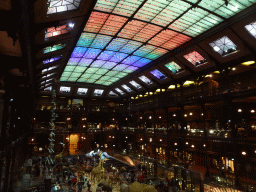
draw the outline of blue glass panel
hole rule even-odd
[[[121,52],[128,53],[129,54],[136,50],[136,49],[142,45],[142,43],[134,41],[131,41],[130,39],[129,43],[128,43],[119,51]]]
[[[141,59],[141,57],[135,56],[131,56],[127,57],[123,62],[122,60],[122,63],[130,65],[137,61],[137,60]]]
[[[98,67],[99,68],[107,61],[97,60],[95,61],[94,61],[90,67],[96,67],[97,68]]]
[[[112,37],[104,35],[97,35],[97,37],[96,37],[91,45],[91,47],[96,48],[98,48],[103,49],[109,42],[112,38]]]
[[[108,60],[117,52],[109,51],[105,51],[101,53],[97,59],[104,60]]]
[[[95,59],[101,51],[102,50],[98,49],[88,48],[88,49],[85,54],[84,57],[86,58]]]
[[[108,45],[106,49],[108,50],[117,51],[118,51],[129,41],[126,39],[117,38],[115,39]]]
[[[121,71],[128,67],[129,66],[124,64],[120,64],[118,65],[114,68],[112,69],[116,71]]]
[[[107,62],[101,67],[107,69],[111,69],[118,64],[114,62]]]
[[[84,53],[86,52],[87,48],[81,47],[76,47],[73,52],[71,56],[72,57],[83,57]]]
[[[151,60],[144,58],[141,59],[133,64],[133,66],[142,67],[151,62]]]
[[[88,59],[82,58],[78,64],[78,65],[83,66],[89,66],[93,60],[94,59]]]
[[[122,60],[128,56],[128,54],[122,53],[117,53],[109,60],[112,61],[117,62],[121,62]]]
[[[43,63],[44,64],[46,64],[54,62],[61,59],[62,57],[63,56],[60,56],[56,57],[44,60]]]
[[[77,65],[80,60],[80,58],[70,58],[67,64],[68,65]]]
[[[163,73],[156,69],[149,72],[155,77],[160,80],[162,80],[166,78],[167,78]]]

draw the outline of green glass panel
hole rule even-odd
[[[62,76],[70,76],[71,74],[71,72],[64,72],[63,71]]]
[[[66,66],[64,70],[65,72],[69,71],[73,71],[76,67],[77,66]]]
[[[95,74],[103,75],[104,74],[108,72],[110,70],[106,69],[99,69]]]
[[[96,84],[102,84],[106,81],[104,81],[99,80],[94,83]]]
[[[77,46],[89,47],[93,41],[96,36],[96,34],[88,33],[82,33],[78,41]]]
[[[107,81],[106,81],[102,84],[107,86],[113,84],[113,82]]]
[[[78,82],[84,82],[88,79],[84,78],[81,78],[76,81]]]
[[[111,12],[118,2],[118,0],[107,0],[109,1],[102,0],[98,0],[94,8],[96,10],[104,11],[107,12]]]
[[[115,82],[119,80],[120,78],[113,77],[111,78],[107,81],[114,82]]]
[[[81,78],[87,79],[88,78],[93,74],[86,74],[86,73],[82,75]]]
[[[100,78],[101,76],[102,75],[97,75],[93,74],[90,78],[91,79],[95,79],[96,80]]]
[[[81,76],[82,73],[72,73],[70,77],[77,77]]]
[[[77,77],[71,77],[66,81],[76,81],[77,79]]]
[[[129,17],[134,13],[141,4],[144,1],[142,0],[135,0],[137,1],[131,0],[120,0],[113,11],[113,13],[126,16]]]
[[[114,76],[119,72],[115,71],[110,71],[105,75],[110,76]]]
[[[86,73],[94,73],[100,68],[90,68],[86,70]]]
[[[85,67],[77,66],[74,71],[75,72],[83,72],[88,68],[86,67]]]
[[[91,47],[96,48],[103,49],[109,42],[112,38],[112,37],[104,35],[97,35],[97,37],[96,37],[91,45]]]
[[[110,79],[112,77],[108,76],[104,76],[100,78],[100,80],[105,81]]]
[[[93,79],[88,79],[87,78],[86,83],[94,83],[96,81]]]
[[[119,72],[115,77],[120,78],[122,78],[128,75],[128,73]]]
[[[61,76],[60,81],[67,81],[68,77],[62,77]]]
[[[64,48],[65,46],[65,44],[60,44],[62,43],[55,45],[46,47],[46,49],[45,47],[43,52],[44,52],[45,55],[47,53],[56,51]]]

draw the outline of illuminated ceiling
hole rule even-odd
[[[132,76],[142,69],[159,64],[158,60],[173,52],[183,44],[192,41],[203,33],[240,12],[253,4],[256,0],[230,0],[226,6],[224,0],[214,1],[210,0],[115,0],[98,0],[83,26],[81,26],[80,36],[70,55],[61,71],[58,75],[61,83],[76,83],[80,85],[92,87],[93,86],[110,89],[110,95],[126,95],[122,90],[127,91],[132,84],[122,85],[123,90],[114,86],[121,81],[126,77],[131,77],[130,81],[133,81]],[[48,0],[47,15],[69,14],[69,12],[79,10],[83,0],[64,1],[56,0]],[[77,22],[68,22],[56,27],[51,27],[47,28],[44,38],[45,41],[52,38],[71,33],[73,29],[77,27]],[[221,55],[230,54],[233,48],[236,52],[237,45],[226,36],[211,42],[210,46]],[[206,58],[197,51],[197,49],[183,55],[184,59],[195,67],[201,66],[208,62]],[[149,74],[151,77],[144,76],[143,79],[147,78],[147,81],[160,81],[168,79],[168,74],[158,69],[152,69]],[[163,64],[171,73],[175,74],[188,69],[187,67],[183,67],[178,63],[174,61],[167,61]],[[67,47],[67,43],[57,42],[54,45],[48,46],[43,49],[44,54],[52,53],[63,50]],[[47,65],[61,60],[64,55],[59,54],[43,60],[42,64]],[[41,84],[47,87],[52,79],[48,79],[48,83],[42,76]],[[248,27],[248,30],[255,31],[254,25]],[[52,72],[49,72],[46,77],[52,76]],[[44,68],[45,72],[52,71]],[[142,78],[138,78],[143,82]]]

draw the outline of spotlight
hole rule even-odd
[[[193,148],[196,146],[192,145],[190,146]]]
[[[243,150],[242,155],[246,155],[246,152],[244,151]]]
[[[251,113],[255,113],[255,110],[251,110]]]
[[[242,112],[242,109],[238,109],[238,112]]]

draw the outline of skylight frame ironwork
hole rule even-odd
[[[164,65],[164,66],[174,74],[177,74],[185,70],[180,66],[180,65],[173,61],[172,61],[168,63]]]
[[[133,86],[133,87],[137,89],[141,89],[143,87],[141,85],[134,80],[132,80],[128,82]]]
[[[79,9],[80,5],[80,4],[82,0],[72,0],[72,3],[71,1],[70,3],[71,0],[48,0],[48,8],[47,13],[48,15],[51,14],[59,13],[68,11],[72,10],[76,10]]]
[[[234,53],[238,51],[237,46],[237,45],[232,42],[227,36],[224,36],[214,41],[209,44],[213,49],[213,50],[217,52],[222,56],[223,56],[223,57]]]
[[[256,37],[256,21],[253,22],[245,26],[245,28],[255,39]]]
[[[71,92],[71,87],[64,86],[60,86],[59,91],[61,93],[65,93],[66,94]]]
[[[161,81],[165,79],[167,79],[167,77],[164,73],[157,69],[154,69],[150,71],[150,74],[156,78]]]
[[[203,65],[207,63],[207,61],[201,54],[196,51],[191,51],[193,52],[190,52],[185,55],[183,55],[184,58],[195,67],[197,67]]]
[[[95,89],[93,93],[93,96],[95,96],[99,97],[103,95],[104,91],[104,89]]]
[[[122,84],[121,87],[128,92],[131,93],[133,90],[125,84]]]
[[[77,95],[83,95],[83,96],[87,94],[88,90],[88,88],[78,88],[77,91]]]
[[[152,85],[154,82],[144,75],[137,77],[143,82],[148,85]]]

